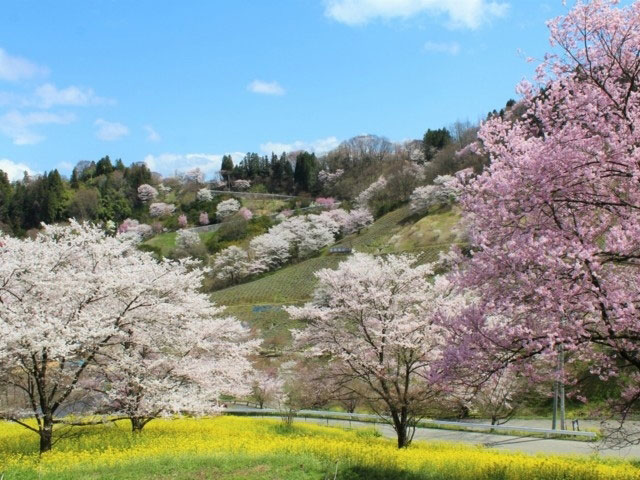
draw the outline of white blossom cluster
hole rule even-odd
[[[210,189],[206,188],[199,189],[196,195],[197,200],[203,202],[209,202],[213,199],[213,195]]]
[[[327,186],[334,184],[344,173],[344,169],[337,169],[334,173],[326,170],[321,170],[318,174],[318,178],[319,182]]]
[[[280,267],[293,258],[305,258],[335,242],[338,236],[351,234],[360,230],[374,221],[370,211],[361,208],[348,212],[342,209],[329,210],[318,215],[314,214],[284,218],[280,223],[270,228],[268,232],[251,239],[248,251],[235,246],[229,247],[221,251],[214,257],[213,268],[218,279],[234,283],[248,276],[271,271]]]
[[[426,211],[433,207],[443,207],[452,204],[457,200],[459,193],[457,186],[457,181],[455,177],[447,175],[443,175],[435,178],[433,184],[416,188],[411,195],[410,200],[410,210],[414,213]]]
[[[240,209],[241,205],[237,200],[233,199],[229,199],[221,202],[217,205],[216,210],[216,215],[219,220],[222,220],[236,213]]]
[[[219,397],[224,394],[245,395],[250,394],[251,367],[247,357],[257,349],[257,342],[246,340],[249,332],[235,319],[222,315],[222,309],[214,305],[200,289],[204,273],[192,260],[158,262],[149,253],[138,250],[133,242],[108,235],[96,226],[71,221],[69,226],[45,226],[35,239],[23,240],[3,235],[0,239],[0,385],[14,385],[25,393],[25,404],[0,404],[0,414],[5,418],[39,417],[35,432],[43,439],[50,439],[54,423],[64,422],[74,402],[83,402],[85,411],[129,418],[138,427],[158,416],[187,412],[191,414],[215,413],[220,410]]]
[[[175,212],[176,208],[174,204],[169,204],[162,202],[158,202],[154,203],[151,203],[149,207],[149,213],[151,217],[164,217],[172,215]]]
[[[248,190],[251,186],[251,182],[248,180],[240,179],[235,181],[234,181],[233,185],[236,190],[243,191]]]
[[[143,184],[138,187],[137,191],[138,193],[138,197],[141,201],[145,203],[149,202],[153,200],[157,197],[158,191],[152,186],[147,184]]]
[[[178,248],[187,249],[197,246],[201,243],[200,237],[196,232],[189,230],[182,229],[177,232],[176,237],[176,245]]]
[[[355,198],[355,204],[362,208],[367,208],[371,199],[378,193],[384,189],[387,185],[387,181],[385,177],[381,175],[376,181],[371,184]]]

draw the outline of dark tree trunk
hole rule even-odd
[[[406,425],[405,425],[400,428],[398,428],[397,433],[397,442],[398,448],[404,448],[408,446],[407,439],[407,430]]]
[[[53,418],[48,415],[43,417],[42,426],[39,431],[40,441],[40,449],[39,447],[40,454],[50,451],[52,449],[53,429]]]
[[[130,420],[133,434],[134,433],[140,433],[147,422],[148,424],[148,420],[143,417],[131,417]]]
[[[397,442],[398,448],[404,448],[410,445],[412,439],[409,434],[409,426],[407,417],[405,412],[398,412],[392,410],[391,415],[393,421],[393,425],[397,435]]]

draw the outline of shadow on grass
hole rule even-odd
[[[361,466],[351,466],[344,470],[339,470],[336,478],[342,480],[423,480],[437,478],[421,473],[409,472],[397,469],[373,467]]]

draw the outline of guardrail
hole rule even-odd
[[[464,422],[440,420],[426,420],[420,423],[428,425],[421,428],[429,428],[429,425],[447,427],[445,426],[472,429],[483,429],[496,431],[517,432],[525,432],[553,436],[563,435],[568,436],[584,437],[596,439],[597,435],[593,432],[566,430],[558,430],[512,425],[495,425],[479,423]],[[299,418],[317,418],[336,419],[350,421],[356,421],[360,420],[377,422],[385,422],[385,419],[377,415],[356,413],[322,411],[314,410],[298,410],[295,416]],[[284,415],[286,412],[270,408],[262,409],[240,409],[236,410],[232,409],[226,411],[227,414],[248,415],[260,415],[271,416]]]
[[[552,429],[547,429],[536,427],[530,427],[510,425],[495,425],[464,422],[430,420],[429,423],[445,426],[452,426],[472,428],[478,428],[494,430],[509,431],[518,431],[552,435],[567,435],[594,438],[597,436],[594,432]]]

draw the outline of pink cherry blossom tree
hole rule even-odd
[[[248,221],[252,219],[253,217],[253,213],[248,208],[244,207],[241,207],[238,212],[244,219]]]
[[[333,209],[337,207],[337,203],[334,197],[317,197],[314,202],[314,204],[325,209],[329,210]]]
[[[302,307],[287,307],[287,311],[293,319],[305,321],[309,326],[296,334],[296,342],[308,356],[326,356],[343,386],[366,385],[366,400],[371,408],[384,418],[388,415],[397,434],[398,448],[406,447],[411,443],[416,423],[433,408],[443,389],[439,366],[446,340],[446,331],[435,322],[437,310],[445,309],[450,316],[463,306],[465,302],[449,300],[450,284],[441,277],[432,282],[433,271],[431,265],[414,266],[415,258],[408,256],[377,257],[357,252],[335,270],[323,269],[315,274],[319,282],[312,302]]]
[[[232,319],[220,318],[220,310],[209,302],[208,297],[199,290],[204,273],[190,262],[157,262],[149,253],[138,250],[135,243],[107,235],[97,227],[72,221],[68,226],[46,226],[34,240],[1,237],[0,258],[0,382],[22,393],[22,399],[0,411],[1,416],[23,426],[38,435],[42,453],[51,449],[57,427],[66,423],[61,417],[77,411],[75,402],[82,400],[85,414],[109,406],[108,412],[146,419],[163,412],[214,411],[218,395],[238,382],[248,364],[240,359],[246,348],[233,343],[244,330]],[[130,407],[140,395],[145,399],[134,412]],[[191,356],[190,362],[176,362],[181,355]],[[174,388],[185,389],[182,396],[172,393]],[[174,351],[160,347],[169,340]],[[36,418],[33,424],[24,420],[28,417]],[[94,393],[87,397],[86,388]],[[229,362],[224,358],[231,351]]]
[[[209,220],[209,216],[207,212],[201,212],[199,216],[199,221],[200,225],[207,225],[211,222]]]
[[[140,241],[151,236],[153,233],[153,227],[149,225],[145,224],[141,224],[138,220],[134,219],[126,218],[122,223],[117,230],[117,235],[122,238],[126,237],[132,240]]]
[[[501,362],[541,355],[581,357],[591,362],[593,372],[609,376],[624,368],[631,383],[623,396],[627,401],[622,418],[640,398],[640,284],[637,280],[640,263],[640,188],[640,96],[637,89],[640,82],[640,1],[620,8],[611,0],[595,0],[587,3],[579,2],[565,15],[549,22],[553,51],[537,69],[536,85],[525,81],[519,85],[521,116],[492,117],[479,130],[480,150],[491,156],[491,164],[480,176],[463,187],[461,200],[476,253],[456,278],[460,286],[477,288],[484,304],[468,314],[466,328],[476,340],[474,348],[492,349]],[[485,313],[506,315],[511,321],[497,326]],[[640,435],[626,437],[640,443]]]
[[[186,228],[188,224],[188,220],[186,215],[184,214],[180,214],[182,215],[179,215],[177,220],[179,228]]]

